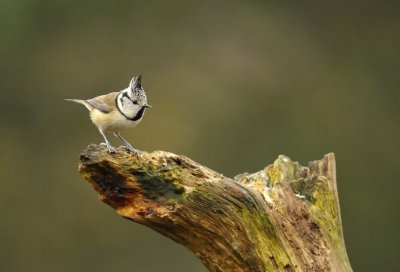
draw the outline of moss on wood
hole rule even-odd
[[[226,177],[185,157],[166,152],[143,153],[138,157],[121,149],[115,154],[109,154],[105,147],[92,145],[81,153],[80,172],[93,186],[100,195],[100,199],[115,209],[121,216],[147,226],[181,244],[193,252],[210,271],[351,271],[344,244],[336,185],[334,155],[329,154],[319,161],[311,162],[308,167],[304,167],[284,156],[280,156],[273,164],[254,174],[241,174],[234,180]]]

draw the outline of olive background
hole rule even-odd
[[[88,98],[125,88],[133,75],[143,73],[143,82],[151,109],[147,111],[141,125],[122,134],[136,147],[146,151],[163,150],[185,155],[228,176],[260,170],[283,154],[303,164],[321,158],[328,152],[336,153],[339,192],[346,245],[354,271],[396,271],[399,251],[399,155],[400,125],[399,38],[400,6],[398,1],[140,1],[0,0],[0,213],[0,271],[144,271],[207,271],[191,252],[149,229],[119,217],[111,208],[101,202],[92,188],[77,172],[79,154],[89,143],[98,143],[103,140],[88,118],[87,110],[83,106],[65,102],[63,98]],[[108,136],[115,146],[121,144],[112,136]]]

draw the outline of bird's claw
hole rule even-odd
[[[126,149],[131,152],[135,153],[137,156],[140,156],[140,152],[136,149],[131,146],[132,145],[126,145]]]
[[[118,152],[117,151],[117,150],[109,144],[105,143],[100,143],[101,146],[106,146],[108,150],[108,151],[110,154]]]
[[[108,150],[108,151],[110,154],[117,153],[117,150],[113,147],[111,146],[107,146]]]

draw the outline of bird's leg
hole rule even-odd
[[[125,139],[121,136],[119,132],[114,132],[114,135],[122,140],[126,146],[126,148],[130,151],[134,152],[135,153],[138,155],[139,155],[139,151],[132,147],[132,145]]]
[[[100,128],[99,131],[101,135],[102,135],[105,141],[105,144],[108,149],[109,153],[116,153],[116,149],[113,147],[112,147],[110,143],[106,137],[104,133]]]

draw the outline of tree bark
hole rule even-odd
[[[346,252],[343,235],[336,181],[335,157],[333,153],[328,154],[321,160],[310,162],[308,167],[304,167],[284,156],[280,156],[273,164],[258,172],[251,174],[245,173],[231,179],[224,176],[183,156],[161,151],[149,153],[143,152],[139,157],[122,149],[114,154],[109,154],[104,146],[91,145],[81,153],[79,170],[100,195],[100,199],[116,210],[121,216],[146,226],[185,246],[195,254],[210,271],[352,271]]]

